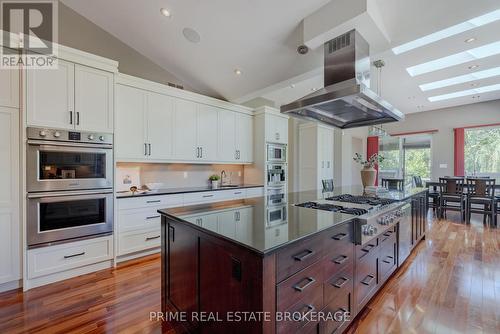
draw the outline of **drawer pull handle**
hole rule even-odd
[[[368,253],[376,246],[372,244],[370,244],[361,249],[364,252]]]
[[[307,249],[298,254],[293,256],[293,258],[297,261],[302,261],[313,255],[315,252],[312,250]]]
[[[368,286],[369,285],[370,285],[375,278],[373,275],[368,275],[360,282],[363,284]]]
[[[145,240],[148,241],[160,238],[160,235],[152,237],[146,237]]]
[[[383,260],[383,262],[388,264],[392,263],[393,256],[387,256],[385,260]],[[387,259],[391,259],[392,260],[387,260]]]
[[[333,262],[337,264],[341,264],[345,262],[346,260],[347,262],[348,256],[342,255],[340,255],[340,256],[333,260]]]
[[[212,194],[210,195],[203,195],[203,198],[207,198],[215,196]]]
[[[241,190],[240,192],[236,192],[233,194],[237,195],[238,194],[242,194]]]
[[[383,235],[387,237],[391,236],[393,232],[394,231],[388,230],[390,231],[386,231]]]
[[[295,321],[301,321],[306,319],[304,319],[309,313],[314,312],[315,308],[313,305],[309,304],[307,305],[306,306],[307,310],[301,315],[299,313],[295,312],[293,314],[293,316],[292,316]]]
[[[159,218],[162,216],[158,215],[155,215],[157,216],[150,216],[146,217],[147,220]]]
[[[75,257],[85,255],[85,251],[83,252],[70,255],[64,255],[65,260],[66,259]]]
[[[340,233],[332,237],[332,239],[337,240],[341,240],[345,238],[346,236],[347,238],[347,234],[345,233]]]
[[[300,282],[292,287],[299,292],[305,291],[304,290],[311,285],[316,282],[316,279],[315,279],[311,277],[307,277],[306,280],[309,281],[305,284],[301,286],[300,285],[299,286]]]
[[[160,200],[151,200],[147,201],[147,203],[159,203],[162,201]]]
[[[346,283],[350,281],[350,279],[343,277],[339,278],[336,282],[337,283],[331,284],[335,287],[338,288],[342,288]]]

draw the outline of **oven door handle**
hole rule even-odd
[[[111,190],[106,190],[97,190],[81,191],[77,190],[73,191],[62,191],[50,192],[30,193],[27,195],[27,199],[49,198],[50,197],[69,197],[81,195],[91,195],[89,196],[95,195],[94,198],[104,198],[108,195],[114,192]]]
[[[36,140],[27,140],[28,145],[38,146],[42,149],[49,150],[51,149],[62,150],[61,147],[67,147],[81,149],[86,149],[84,148],[90,149],[94,152],[102,150],[104,152],[112,148],[112,144],[94,144],[90,143],[72,142],[51,142]]]

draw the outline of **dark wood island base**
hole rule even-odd
[[[408,200],[411,205],[411,221],[399,224],[363,245],[355,245],[354,240],[354,219],[347,220],[264,254],[195,224],[189,223],[175,215],[160,211],[162,215],[162,311],[169,323],[176,323],[178,331],[192,333],[342,333],[391,276],[400,267],[411,251],[425,235],[427,205],[424,192],[415,195]],[[404,259],[399,257],[399,240],[402,233],[411,234]]]

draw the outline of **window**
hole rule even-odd
[[[497,182],[500,182],[500,127],[491,127],[487,128],[481,128],[465,129],[465,146],[464,150],[465,164],[465,175],[482,176],[487,176],[495,178]]]

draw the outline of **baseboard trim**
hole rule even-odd
[[[11,290],[14,290],[19,288],[22,287],[22,280],[17,280],[13,281],[0,284],[0,293],[3,292]]]
[[[119,263],[126,261],[127,261],[142,257],[158,253],[161,251],[161,247],[157,247],[146,251],[142,251],[129,254],[125,255],[119,256],[116,258],[116,262]]]

